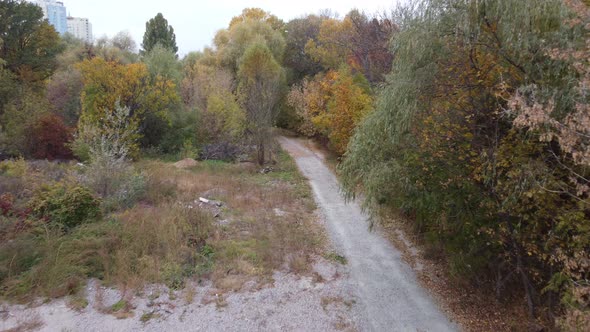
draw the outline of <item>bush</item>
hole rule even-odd
[[[202,160],[212,160],[235,161],[239,155],[243,153],[242,148],[237,145],[226,142],[220,142],[216,143],[210,144],[204,146],[201,151],[198,157]]]
[[[60,225],[66,229],[71,229],[86,222],[96,220],[100,214],[100,200],[94,195],[90,189],[80,186],[74,186],[70,187],[61,183],[57,183],[52,185],[47,186],[36,193],[30,204],[33,214],[40,218],[46,218],[51,223]]]
[[[34,158],[51,160],[60,159],[71,159],[73,156],[68,144],[72,138],[72,130],[64,124],[63,119],[55,114],[50,113],[43,116],[30,127],[29,134],[29,152]]]

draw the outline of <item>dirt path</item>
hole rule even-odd
[[[375,331],[450,331],[458,329],[444,315],[433,301],[418,284],[412,271],[402,260],[401,253],[375,232],[370,232],[365,222],[366,218],[356,202],[347,204],[340,193],[337,179],[324,163],[322,157],[309,149],[299,140],[280,136],[279,141],[281,145],[294,159],[302,172],[309,180],[317,202],[325,216],[329,233],[335,245],[347,259],[352,282],[356,287],[362,313],[360,329]]]

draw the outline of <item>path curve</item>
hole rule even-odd
[[[363,326],[358,327],[363,330],[375,331],[454,331],[458,328],[450,322],[424,290],[419,285],[410,267],[402,261],[401,253],[384,238],[368,229],[367,217],[361,210],[357,202],[346,203],[339,190],[339,185],[335,176],[324,163],[322,156],[309,149],[299,139],[279,137],[279,143],[295,160],[302,174],[309,179],[315,198],[325,217],[329,234],[334,244],[347,259],[352,283],[357,292],[360,302]]]

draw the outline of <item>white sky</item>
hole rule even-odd
[[[311,13],[317,13],[323,9],[329,9],[343,16],[352,9],[356,8],[370,14],[380,11],[390,11],[396,4],[397,0],[299,0],[282,1],[262,0],[211,0],[207,1],[173,0],[146,0],[142,1],[134,0],[62,0],[71,16],[88,18],[92,24],[94,37],[97,38],[105,34],[111,37],[120,31],[128,30],[140,48],[145,28],[145,23],[159,12],[163,14],[175,31],[180,56],[192,51],[200,50],[205,46],[210,45],[217,30],[227,27],[231,18],[241,13],[242,9],[250,7],[258,7],[270,12],[285,21]]]

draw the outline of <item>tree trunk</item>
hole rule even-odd
[[[258,148],[258,163],[260,166],[264,165],[265,159],[265,148],[264,143],[259,143]]]

